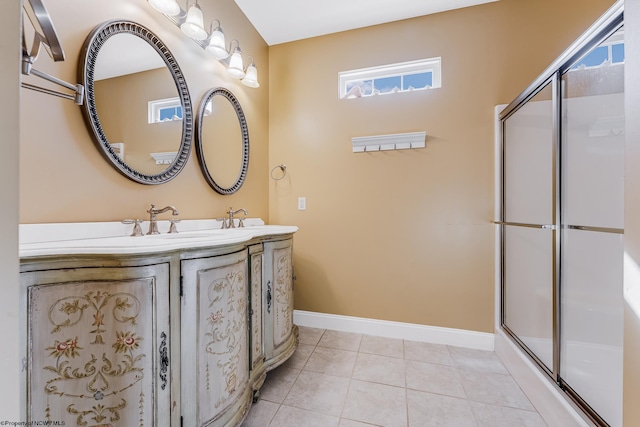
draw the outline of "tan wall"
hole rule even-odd
[[[220,19],[227,39],[238,38],[245,55],[254,55],[262,86],[258,89],[250,89],[228,76],[224,67],[181,33],[178,28],[150,7],[146,1],[114,0],[107,2],[95,0],[68,0],[46,2],[66,54],[66,61],[55,64],[45,55],[36,62],[36,68],[70,82],[77,82],[77,62],[82,45],[89,32],[97,25],[107,20],[121,18],[132,20],[146,26],[160,37],[176,58],[187,80],[195,112],[203,94],[212,87],[224,86],[232,91],[242,104],[248,123],[251,140],[250,164],[246,182],[237,194],[230,196],[219,195],[210,188],[201,174],[194,152],[180,175],[167,184],[152,187],[138,184],[122,176],[103,159],[94,145],[83,120],[81,109],[69,101],[22,89],[20,155],[20,223],[95,221],[115,221],[132,217],[147,219],[146,211],[151,203],[161,206],[172,204],[179,209],[183,219],[221,217],[229,206],[246,208],[253,217],[268,217],[268,50],[265,43],[232,0],[200,1],[207,24],[214,18]],[[43,84],[40,80],[29,78],[33,84]]]
[[[284,162],[287,166],[287,178],[270,183],[270,221],[300,226],[295,242],[296,309],[489,332],[493,331],[493,291],[494,227],[491,223],[493,211],[493,106],[511,101],[578,36],[611,5],[613,1],[503,0],[490,4],[270,47],[270,167]],[[442,89],[361,99],[339,100],[337,94],[338,72],[436,56],[442,56]],[[426,130],[427,149],[352,154],[350,137]],[[307,197],[307,211],[297,211],[297,197]]]

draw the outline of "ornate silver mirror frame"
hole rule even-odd
[[[98,26],[89,34],[82,49],[79,72],[82,83],[85,88],[85,101],[83,110],[85,119],[95,142],[104,158],[114,166],[120,173],[136,182],[144,184],[160,184],[170,181],[182,170],[188,159],[191,148],[193,133],[193,116],[191,100],[186,82],[177,62],[172,54],[164,44],[155,34],[145,27],[132,21],[115,20],[106,22]],[[181,143],[175,158],[168,168],[157,174],[146,174],[136,170],[126,163],[114,150],[107,138],[97,113],[94,86],[94,77],[96,60],[102,46],[112,36],[125,33],[136,36],[147,42],[162,58],[174,80],[183,110]]]
[[[232,194],[238,191],[243,184],[247,173],[249,161],[249,138],[247,122],[241,106],[236,97],[228,90],[224,88],[214,88],[206,92],[201,101],[196,119],[196,153],[203,174],[210,185],[217,193],[225,195]],[[207,165],[204,153],[204,146],[202,125],[208,105],[214,96],[221,96],[225,98],[230,102],[236,113],[240,127],[242,141],[242,161],[238,176],[234,183],[230,186],[225,188],[219,185],[213,177]]]

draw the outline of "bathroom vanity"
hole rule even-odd
[[[21,236],[21,267],[23,338],[24,410],[27,421],[64,421],[67,426],[85,425],[168,426],[233,426],[242,423],[268,372],[292,355],[297,345],[297,329],[293,324],[293,288],[292,239],[297,227],[256,225],[235,229],[196,229],[175,234],[135,237],[124,235],[121,224],[108,224],[122,234],[40,242]],[[29,234],[42,233],[34,226]]]

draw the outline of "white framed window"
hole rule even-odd
[[[344,99],[365,97],[378,95],[429,89],[441,87],[441,57],[425,59],[347,71],[339,72],[339,98]]]
[[[617,32],[573,64],[569,71],[579,70],[589,68],[595,68],[605,66],[620,64],[624,64],[625,60],[624,43],[624,31],[622,30],[617,31]]]
[[[148,103],[148,123],[157,123],[178,120],[182,120],[183,115],[181,103],[179,97],[171,98],[150,101]]]

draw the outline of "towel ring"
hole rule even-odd
[[[286,166],[285,164],[281,164],[274,167],[272,169],[270,173],[271,178],[277,181],[283,179],[286,175]],[[282,173],[282,175],[278,177],[274,176],[274,171],[275,173],[276,169],[280,169]]]

